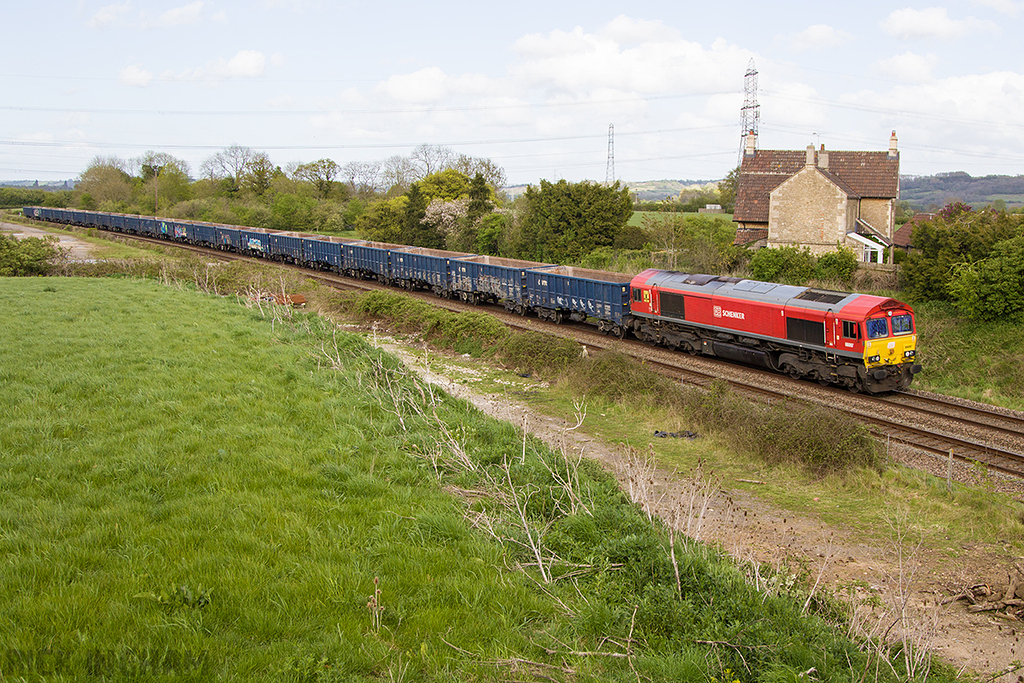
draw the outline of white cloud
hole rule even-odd
[[[147,27],[165,27],[176,26],[195,23],[199,20],[204,4],[202,0],[198,0],[186,5],[168,10],[162,13],[157,20],[147,25]]]
[[[777,41],[788,45],[792,50],[801,51],[833,48],[850,42],[853,36],[849,33],[824,24],[817,24],[808,27],[799,33],[780,37]]]
[[[735,82],[737,73],[742,73],[751,53],[718,38],[709,49],[698,43],[682,39],[678,33],[655,22],[635,22],[619,17],[598,33],[588,33],[578,26],[571,31],[554,30],[547,34],[529,34],[515,41],[512,48],[519,58],[510,68],[510,73],[522,87],[544,89],[551,93],[586,94],[603,87],[625,92],[644,93],[670,92],[691,94],[721,92],[724,83]]]
[[[266,64],[266,59],[262,52],[254,50],[242,50],[228,60],[222,58],[208,63],[204,66],[186,70],[178,73],[166,72],[163,77],[171,80],[190,81],[216,81],[240,78],[255,78],[264,75]]]
[[[228,19],[226,11],[221,11],[214,14],[210,16],[211,22],[217,23],[224,24],[228,23]]]
[[[999,26],[991,21],[977,19],[973,17],[957,20],[949,17],[945,8],[934,7],[921,10],[909,8],[893,11],[881,24],[884,31],[892,37],[904,40],[929,39],[953,40],[972,33],[987,32],[995,34],[999,32]]]
[[[124,3],[107,5],[99,9],[87,23],[88,27],[93,28],[100,28],[121,23],[131,8],[131,4],[130,0],[126,0]]]
[[[145,11],[134,12],[131,0],[126,0],[122,3],[107,5],[99,9],[86,24],[91,28],[102,28],[110,26],[121,26],[139,29],[164,28],[192,24],[198,22],[201,18],[204,5],[203,0],[196,0],[187,4],[167,10],[156,17],[152,17]],[[223,11],[211,17],[215,21],[226,21],[226,15]]]
[[[875,71],[889,78],[910,83],[923,83],[932,80],[934,67],[939,64],[939,58],[933,54],[919,55],[908,51],[908,52],[885,59],[880,60],[874,64]]]
[[[122,84],[137,87],[144,87],[149,85],[153,77],[153,74],[143,69],[137,65],[130,65],[123,68],[119,75],[119,80]]]

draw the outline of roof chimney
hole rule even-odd
[[[813,145],[808,145],[806,149],[806,166],[815,166],[815,153]]]
[[[822,144],[819,152],[818,159],[818,167],[824,170],[828,170],[828,154],[825,148],[824,144]]]
[[[898,157],[897,142],[896,132],[897,131],[893,130],[889,142],[889,150],[888,154],[889,158],[894,158]]]
[[[756,150],[756,134],[753,130],[749,130],[746,136],[744,154],[745,157],[754,157]]]

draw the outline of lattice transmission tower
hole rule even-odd
[[[615,180],[614,155],[614,124],[609,124],[607,161],[606,168],[606,178],[605,182],[606,186],[611,186]]]
[[[759,113],[759,105],[757,101],[758,75],[753,58],[750,58],[744,80],[744,104],[741,110],[741,137],[738,156],[738,165],[742,162],[747,135],[753,131],[756,140],[758,135]]]

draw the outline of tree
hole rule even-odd
[[[268,155],[262,151],[254,154],[246,163],[240,179],[240,184],[257,196],[263,196],[270,187],[276,170]]]
[[[612,245],[616,236],[632,214],[632,203],[628,188],[621,188],[619,182],[610,187],[589,181],[570,183],[564,180],[554,183],[542,180],[539,189],[529,185],[525,194],[525,210],[522,219],[522,257],[551,262],[563,262],[577,259],[596,248]]]
[[[356,219],[356,230],[366,239],[379,242],[392,243],[399,243],[402,237],[403,221],[408,198],[404,195],[391,199],[374,202],[369,208]]]
[[[357,197],[365,199],[372,196],[377,192],[382,172],[382,164],[378,160],[368,162],[350,162],[342,168],[341,173],[348,183],[352,191]]]
[[[720,181],[718,185],[719,202],[726,213],[734,213],[736,197],[738,189],[740,168],[736,167],[729,172],[724,180]]]
[[[88,194],[95,206],[109,202],[126,205],[132,201],[133,185],[133,178],[126,170],[126,162],[116,157],[104,157],[96,156],[78,178],[78,188],[83,194]]]
[[[311,183],[315,186],[320,199],[326,199],[330,194],[334,180],[341,171],[341,167],[331,159],[324,158],[305,164],[300,164],[295,170],[293,176]]]
[[[251,148],[234,144],[204,160],[201,166],[201,175],[212,180],[227,179],[234,185],[234,189],[237,190],[239,178],[243,175],[247,166],[256,154]]]
[[[427,196],[423,193],[420,183],[413,183],[406,195],[407,201],[403,211],[401,243],[422,247],[439,249],[444,247],[444,237],[436,226],[429,224],[426,220],[426,210],[429,204]]]
[[[187,162],[166,153],[148,151],[137,160],[141,170],[142,194],[139,200],[140,208],[146,213],[158,213],[161,206],[168,207],[176,203],[190,198],[191,188],[190,170]]]
[[[413,150],[409,158],[410,163],[416,170],[416,179],[422,179],[451,167],[456,158],[454,153],[450,148],[425,144],[421,144]]]
[[[951,300],[950,281],[965,264],[975,264],[989,257],[997,243],[1017,236],[1022,227],[1021,216],[987,210],[975,211],[962,202],[954,202],[945,206],[934,219],[916,224],[912,236],[913,251],[905,258],[901,267],[911,298],[919,300]]]
[[[454,201],[468,196],[471,185],[470,178],[460,171],[452,169],[447,169],[430,174],[418,183],[420,190],[428,200],[439,199],[445,201]]]
[[[954,302],[971,319],[982,321],[1004,321],[1017,322],[1024,321],[1024,235],[999,242],[993,246],[989,257],[975,263],[961,263],[955,266],[947,288]]]

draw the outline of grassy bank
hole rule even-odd
[[[829,603],[810,604],[820,616],[802,616],[803,597],[784,585],[766,594],[752,589],[738,569],[709,548],[668,538],[623,496],[611,479],[585,463],[577,464],[413,379],[389,357],[309,315],[161,286],[152,280],[38,279],[0,280],[0,401],[11,408],[0,425],[0,657],[1,675],[14,680],[508,680],[513,679],[759,681],[795,680],[813,667],[818,681],[897,680],[873,648],[850,643],[823,616],[837,616]]]

